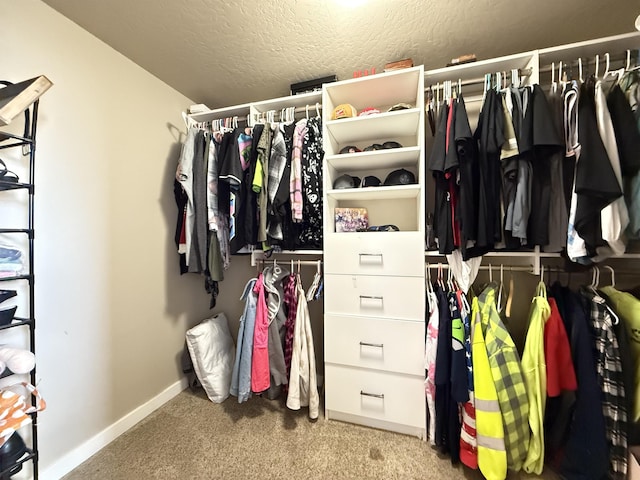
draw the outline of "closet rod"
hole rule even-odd
[[[482,77],[477,78],[469,79],[459,81],[461,86],[465,86],[479,84],[484,84],[486,78]],[[532,73],[531,67],[526,69],[518,69],[519,75],[521,77],[529,77]],[[444,87],[443,82],[439,82],[439,85],[434,85],[432,84],[424,88],[426,92],[430,90],[443,89]],[[452,85],[456,86],[459,83],[452,78],[451,79]],[[511,70],[505,72],[510,75]],[[488,72],[487,73],[495,74],[496,72]],[[456,77],[453,73],[451,77]]]
[[[294,266],[314,266],[316,267],[324,263],[320,260],[280,260],[280,261],[268,259],[255,259],[256,264],[271,265],[275,264],[286,265],[291,265],[291,262],[293,262]]]
[[[562,60],[563,70],[567,65],[569,68],[578,67],[579,62],[579,58],[581,58],[583,67],[590,66],[595,66],[595,56],[577,57],[568,61]],[[621,62],[626,63],[626,52],[621,54],[608,56],[610,64],[614,62]],[[606,59],[605,55],[599,55],[599,64],[600,74],[604,73],[606,66]],[[551,71],[551,65],[550,63],[539,69],[539,73],[546,73]],[[630,60],[637,60],[637,50],[630,49],[631,53]],[[560,62],[555,62],[556,71],[557,70]],[[615,68],[610,67],[610,71],[615,70]]]
[[[534,274],[533,267],[519,266],[507,266],[503,264],[497,263],[490,266],[484,264],[479,267],[480,270],[485,271],[491,270],[499,272],[501,264],[503,268],[503,271],[518,272],[524,272]],[[544,266],[544,273],[557,273],[578,274],[585,273],[592,274],[592,267],[585,270],[575,271],[571,271],[561,268]],[[638,275],[638,270],[627,270],[614,268],[615,275]],[[446,269],[450,268],[449,264],[443,264],[445,263],[437,264],[429,263],[425,265],[432,270],[436,270],[439,268]],[[605,270],[600,273],[604,273],[607,271]]]

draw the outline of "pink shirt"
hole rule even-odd
[[[268,310],[266,302],[264,288],[263,275],[261,272],[254,286],[254,291],[257,295],[256,316],[255,322],[251,372],[251,388],[254,393],[260,393],[266,391],[270,385],[270,375],[268,345],[268,329],[269,325]]]

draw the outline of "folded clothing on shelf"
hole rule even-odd
[[[0,277],[6,277],[18,275],[22,273],[24,268],[24,264],[22,260],[23,255],[21,250],[10,246],[0,245]]]

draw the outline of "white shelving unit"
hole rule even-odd
[[[422,66],[409,69],[325,85],[323,89],[324,187],[325,353],[325,417],[425,437],[424,370],[422,355],[424,347],[424,94]],[[336,232],[334,209],[339,207],[366,208],[370,225],[394,224],[401,230],[396,232]],[[416,184],[343,189],[333,189],[333,182],[344,173],[361,177],[373,175],[383,181],[390,172],[399,168],[411,171],[417,180]],[[358,111],[370,106],[378,108],[381,114],[330,121],[332,109],[343,103],[352,104]],[[342,148],[352,145],[362,149],[371,144],[398,141],[402,148],[339,154]],[[409,103],[412,108],[387,113],[388,108],[400,102]]]

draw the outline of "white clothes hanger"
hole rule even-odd
[[[316,118],[318,118],[319,119],[321,115],[320,114],[320,105],[317,101],[315,106],[316,112]]]
[[[614,287],[615,289],[615,273],[614,269],[610,266],[609,265],[605,265],[604,268],[608,269],[610,271],[611,275],[611,287]]]
[[[503,287],[503,264],[501,264],[500,267],[500,279],[497,298],[497,309],[499,313],[502,311],[503,307],[502,308]]]
[[[584,83],[583,73],[582,60],[581,58],[578,59],[579,67],[579,79],[581,83]]]

